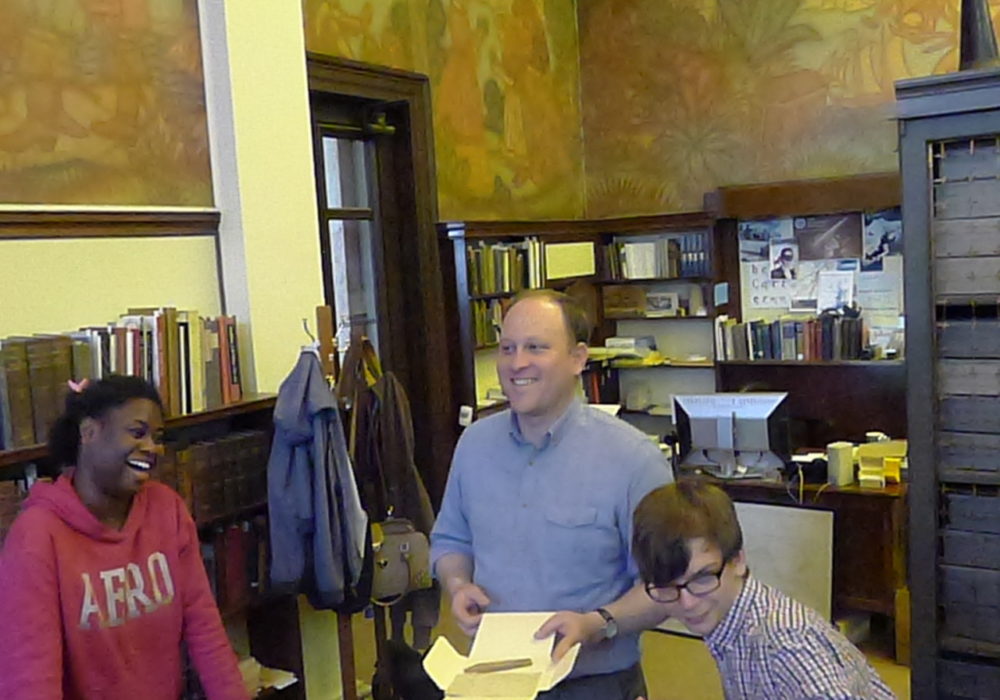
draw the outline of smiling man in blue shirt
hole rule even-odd
[[[554,655],[558,659],[577,641],[584,645],[570,678],[542,697],[548,700],[633,700],[645,691],[639,663],[638,633],[664,619],[663,607],[650,600],[641,586],[636,585],[637,572],[629,553],[633,509],[649,491],[671,480],[669,467],[655,444],[633,427],[584,404],[577,398],[579,377],[585,365],[590,327],[584,311],[569,296],[546,290],[520,294],[503,319],[496,370],[511,409],[472,424],[457,445],[440,513],[431,536],[431,558],[436,576],[451,596],[453,615],[468,635],[474,633],[483,612],[558,611],[538,632],[539,637],[559,635]]]

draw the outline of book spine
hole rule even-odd
[[[26,347],[24,343],[12,343],[5,341],[0,348],[0,372],[2,372],[5,390],[0,398],[4,401],[2,409],[4,418],[5,430],[4,447],[8,449],[29,446],[36,443],[34,429],[33,408]]]

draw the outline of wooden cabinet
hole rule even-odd
[[[299,678],[299,682],[281,691],[268,691],[267,697],[304,698],[305,685],[297,601],[293,596],[272,597],[266,594],[241,596],[238,603],[231,602],[222,606],[223,617],[238,652],[250,653],[265,666],[289,670]],[[168,454],[176,454],[194,444],[225,444],[239,447],[238,439],[250,436],[263,439],[268,447],[275,401],[273,396],[254,397],[210,411],[165,418],[164,437]],[[219,535],[235,524],[266,518],[266,503],[257,498],[235,502],[235,493],[225,493],[221,502],[234,504],[230,509],[213,507],[211,518],[198,520],[199,533],[204,543],[218,545],[227,540]],[[27,474],[54,477],[58,474],[50,462],[44,445],[36,445],[16,450],[0,451],[0,480],[20,480]],[[268,453],[266,448],[253,453],[239,455],[266,462],[251,464],[235,455],[224,464],[217,460],[204,465],[213,470],[226,469],[229,477],[225,482],[225,488],[235,492],[243,474],[233,473],[236,468],[252,470],[258,478],[266,464]],[[167,458],[153,477],[165,475]],[[193,490],[197,498],[198,486],[195,482]],[[255,484],[254,493],[261,493]]]
[[[1000,321],[997,316],[997,298],[1000,291],[1000,69],[961,72],[897,83],[906,275],[908,416],[910,440],[910,579],[912,614],[912,689],[914,698],[981,697],[983,688],[995,695],[1000,642],[1000,558],[979,555],[1000,549],[1000,465],[997,448],[1000,444],[997,395],[1000,390]]]

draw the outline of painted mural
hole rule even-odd
[[[49,204],[211,206],[212,194],[196,0],[4,0],[0,33],[0,203]]]
[[[703,193],[721,185],[847,175],[896,169],[896,132],[893,120],[894,80],[956,70],[958,61],[959,0],[579,0],[583,126],[587,167],[587,212],[589,217],[700,209]],[[1000,16],[1000,0],[991,0],[991,7]]]
[[[431,79],[440,219],[524,219],[574,217],[583,215],[583,175],[576,12],[574,0],[303,0],[307,50],[425,73]]]

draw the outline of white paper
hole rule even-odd
[[[621,408],[621,404],[590,404],[591,407],[601,411],[609,415],[613,416],[617,416],[619,413]]]
[[[858,276],[857,285],[857,294],[858,302],[865,314],[898,315],[900,311],[899,305],[901,280],[894,271],[885,268],[881,271],[860,272]]]
[[[744,307],[748,309],[757,308],[773,308],[788,309],[796,289],[796,281],[784,279],[771,279],[770,272],[771,267],[768,262],[741,262],[741,290]]]
[[[625,243],[625,262],[628,279],[639,279],[654,278],[656,274],[656,242],[645,242],[641,243]]]
[[[534,638],[535,633],[554,613],[502,613],[484,614],[471,648],[469,658],[479,662],[484,662],[517,658],[531,658],[534,666],[548,666],[554,643],[554,636],[539,640]]]
[[[486,697],[502,697],[506,700],[532,700],[539,692],[550,690],[570,673],[579,653],[580,645],[576,645],[557,663],[550,662],[555,640],[554,635],[540,641],[534,638],[535,632],[552,616],[551,612],[534,613],[488,613],[484,614],[468,657],[459,654],[445,637],[439,637],[425,657],[423,663],[424,669],[441,689],[450,689],[457,678],[463,675],[466,668],[476,663],[524,658],[532,659],[531,666],[490,674],[490,678],[497,679],[506,674],[515,674],[523,677],[512,681],[508,691],[515,693],[522,691],[525,676],[534,675],[537,685],[531,694],[499,695],[460,695],[467,700],[475,700]],[[478,680],[463,679],[455,687],[464,692],[474,692]]]
[[[825,271],[820,271],[817,293],[817,306],[820,311],[824,311],[828,309],[838,309],[845,305],[850,305],[853,301],[854,277],[856,273],[847,271]]]

